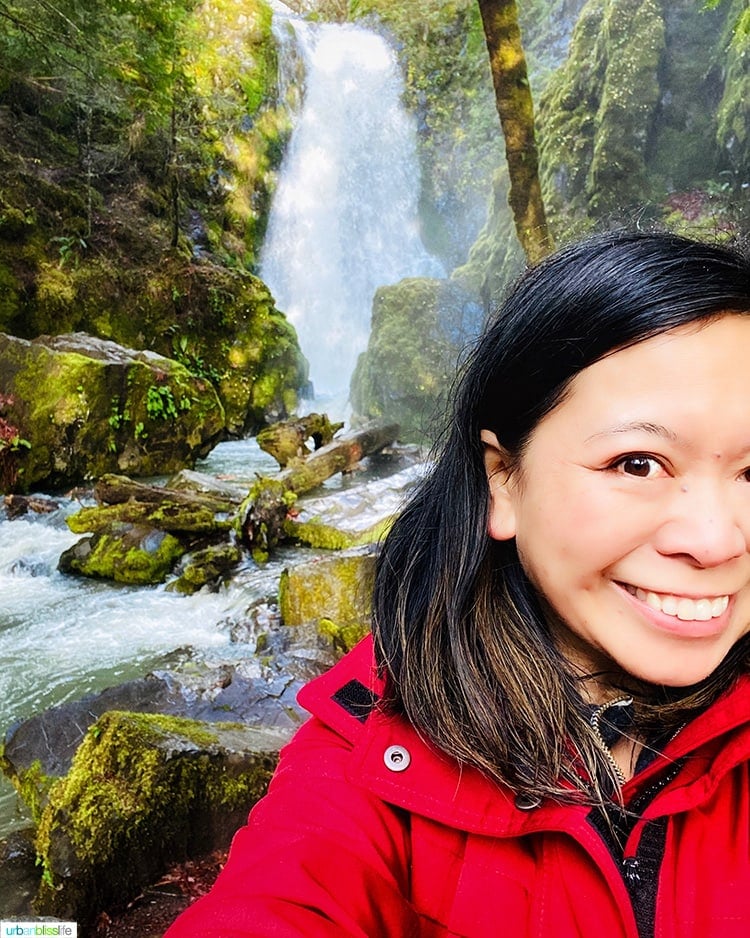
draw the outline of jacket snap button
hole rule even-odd
[[[396,772],[404,771],[409,766],[411,759],[410,753],[402,746],[394,745],[387,748],[384,754],[384,763],[389,770]]]
[[[536,809],[541,803],[541,798],[537,796],[527,793],[521,793],[516,796],[515,801],[515,806],[517,809],[526,811]]]

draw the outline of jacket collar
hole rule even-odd
[[[372,640],[369,636],[327,673],[306,686],[298,695],[301,705],[351,743],[353,750],[348,772],[349,780],[368,789],[389,803],[425,817],[472,833],[512,837],[540,830],[566,829],[585,824],[589,808],[545,802],[534,810],[519,805],[512,791],[488,778],[471,766],[463,766],[431,745],[403,718],[383,714],[375,704],[384,689],[375,667]],[[703,749],[705,757],[690,759],[686,776],[650,805],[646,817],[685,810],[709,796],[727,772],[750,757],[750,678],[744,677],[712,707],[689,724],[669,743],[662,755],[624,789],[643,786],[667,764]],[[392,759],[393,746],[401,757],[395,763]],[[722,746],[710,745],[725,737]]]

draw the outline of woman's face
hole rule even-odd
[[[729,314],[703,325],[683,327],[613,353],[577,374],[564,400],[536,426],[518,465],[511,471],[494,435],[483,430],[491,494],[490,535],[498,539],[515,538],[524,570],[557,615],[556,636],[565,654],[588,672],[622,670],[648,682],[676,686],[689,686],[710,674],[750,626],[750,318]]]

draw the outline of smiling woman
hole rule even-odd
[[[630,938],[740,938],[750,931],[750,373],[750,263],[741,253],[664,234],[612,233],[566,248],[523,276],[481,338],[456,389],[453,414],[432,470],[395,523],[380,552],[374,594],[374,647],[367,641],[299,697],[313,715],[285,752],[267,797],[254,808],[213,891],[174,925],[167,936],[465,936],[495,935]]]
[[[695,684],[710,675],[750,627],[750,430],[747,406],[750,396],[750,317],[728,314],[678,328],[607,355],[574,376],[565,397],[532,431],[517,467],[491,431],[483,431],[491,498],[488,533],[499,540],[514,538],[526,574],[553,610],[549,623],[558,646],[583,675],[607,673],[612,681],[620,672],[656,685],[683,686]],[[586,689],[592,699],[606,699],[607,686]]]

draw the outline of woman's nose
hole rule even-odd
[[[748,535],[750,531],[750,493],[740,493],[733,488],[740,484],[736,482],[723,482],[714,484],[682,484],[672,503],[666,519],[659,529],[656,544],[660,553],[671,556],[684,555],[697,565],[703,567],[714,567],[735,559],[748,552]]]

